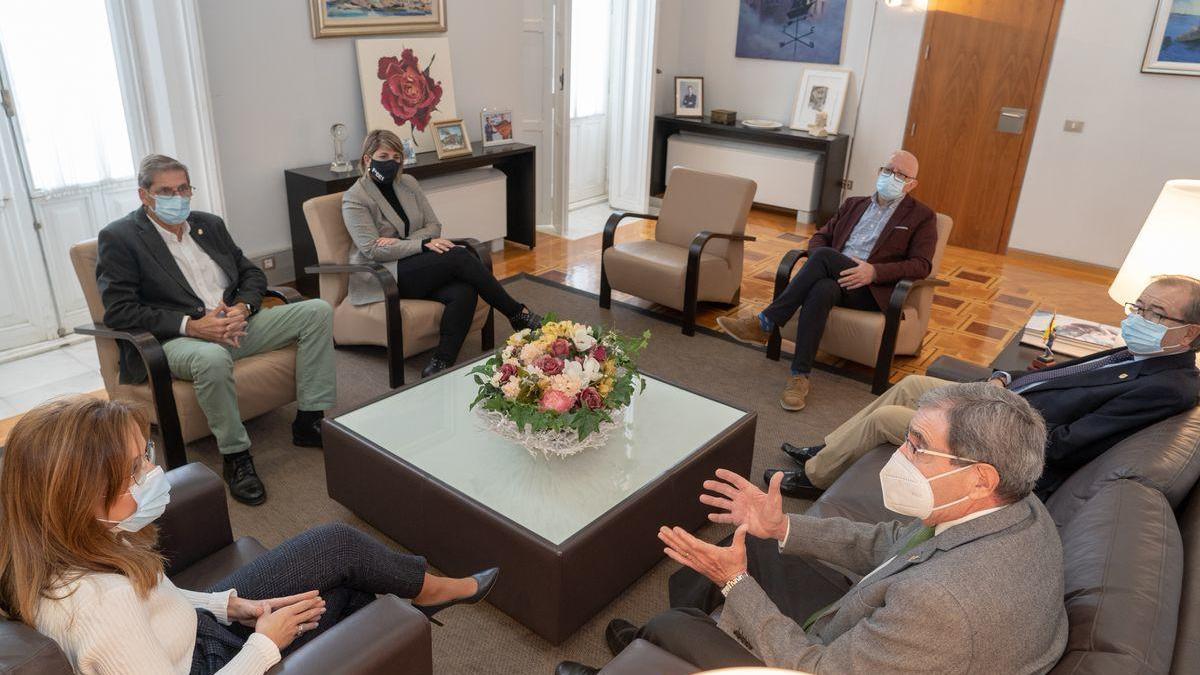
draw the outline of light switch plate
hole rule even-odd
[[[1064,132],[1081,133],[1084,127],[1084,122],[1080,120],[1065,120],[1063,128]]]

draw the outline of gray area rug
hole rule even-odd
[[[517,276],[505,282],[512,295],[541,313],[553,311],[561,318],[613,327],[632,335],[649,329],[653,336],[640,364],[645,371],[758,415],[752,480],[761,486],[763,469],[790,466],[790,460],[778,449],[783,440],[804,444],[821,442],[822,436],[874,398],[865,383],[820,370],[812,374],[813,395],[805,411],[788,414],[777,403],[788,374],[787,363],[767,360],[762,352],[700,328],[694,337],[683,336],[677,325],[649,312],[614,302],[611,310],[600,309],[595,296],[535,277]],[[559,660],[570,659],[599,666],[611,659],[603,641],[603,628],[612,617],[623,617],[640,624],[667,607],[667,578],[679,566],[665,558],[559,647],[553,646],[489,604],[449,609],[439,616],[447,625],[433,628],[434,663],[436,673],[551,673]],[[311,526],[345,520],[397,548],[401,548],[327,496],[323,457],[319,449],[293,447],[289,439],[294,406],[271,412],[248,423],[257,468],[268,489],[269,501],[257,508],[229,502],[235,536],[253,536],[270,548]],[[339,403],[333,414],[347,411],[388,390],[383,349],[341,348],[337,355]],[[220,473],[220,457],[211,438],[190,445],[190,459],[203,462]],[[406,382],[415,383],[428,355],[417,355],[406,364]],[[467,360],[481,352],[477,333],[469,339],[459,360]],[[700,534],[713,542],[728,534],[729,528],[709,525]],[[497,345],[512,332],[504,318],[497,318]],[[808,503],[789,499],[788,511],[803,511]]]

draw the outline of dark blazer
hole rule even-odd
[[[909,195],[905,195],[882,230],[867,260],[876,270],[876,280],[868,287],[881,309],[887,308],[895,283],[905,279],[924,279],[930,275],[938,237],[935,211]],[[867,209],[871,197],[852,197],[845,200],[835,216],[814,234],[808,242],[809,250],[826,245],[842,252],[851,233]]]
[[[1044,472],[1034,490],[1044,500],[1072,473],[1139,429],[1196,406],[1200,395],[1200,373],[1197,369],[1195,352],[1190,352],[1141,360],[1048,381],[1022,394],[1045,418],[1048,434]],[[1087,360],[1104,357],[1118,350],[1108,350],[1083,359],[1071,360],[1047,370],[1055,370]]]
[[[184,315],[197,319],[204,317],[205,307],[183,275],[157,229],[141,207],[122,218],[107,225],[98,235],[97,282],[105,310],[104,323],[113,330],[147,330],[162,342],[179,336],[179,329]],[[221,268],[232,282],[223,295],[227,304],[245,303],[250,305],[252,313],[257,312],[268,284],[265,274],[244,256],[229,234],[222,219],[214,214],[193,211],[188,218],[192,238]],[[122,383],[133,384],[145,381],[147,376],[143,362],[133,345],[120,341],[120,378]]]

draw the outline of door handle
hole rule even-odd
[[[1002,111],[1000,114],[1005,117],[1015,118],[1019,118],[1023,117],[1023,114],[1019,113],[1006,111]]]
[[[1000,109],[996,130],[1002,133],[1015,134],[1019,135],[1023,132],[1027,111],[1026,109],[1004,107]]]

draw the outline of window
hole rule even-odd
[[[587,0],[572,3],[571,30],[571,69],[570,118],[579,118],[603,114],[607,112],[609,82],[608,77],[610,53],[609,46],[611,0]]]

